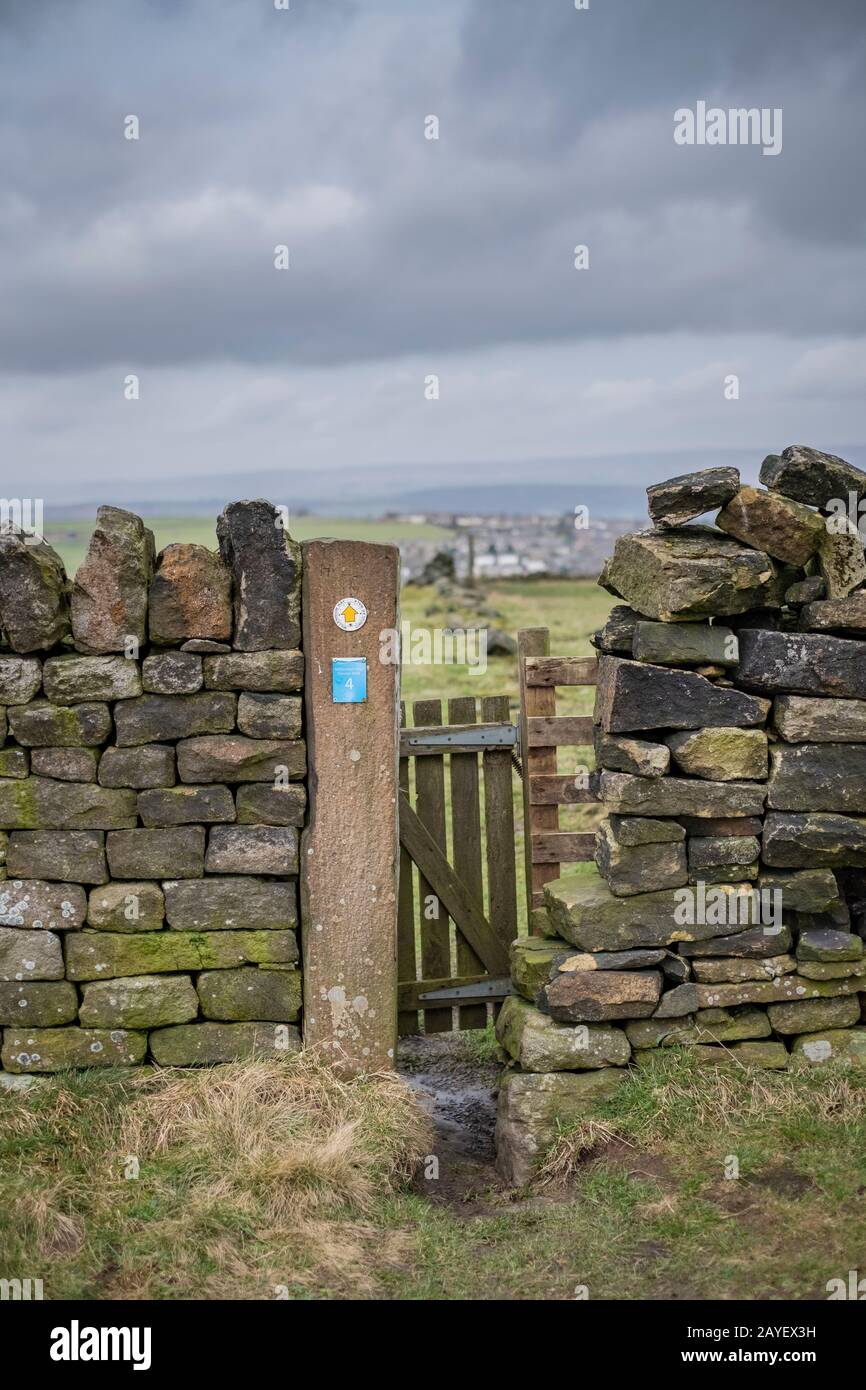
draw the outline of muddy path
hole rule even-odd
[[[415,1180],[415,1189],[434,1203],[449,1205],[468,1216],[490,1211],[481,1201],[482,1195],[503,1189],[495,1171],[494,1133],[496,1114],[496,1093],[503,1063],[495,1060],[479,1060],[464,1035],[446,1033],[400,1038],[397,1067],[432,1118],[435,1136],[431,1158],[437,1161],[426,1165]]]

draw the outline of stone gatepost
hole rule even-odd
[[[354,1071],[394,1066],[396,1042],[396,933],[397,929],[399,693],[399,552],[395,547],[350,541],[314,540],[303,545],[303,639],[306,658],[305,701],[309,763],[310,820],[302,838],[300,878],[304,968],[304,1041]]]

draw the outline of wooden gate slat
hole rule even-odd
[[[537,834],[533,839],[533,864],[540,864],[576,862],[585,862],[594,858],[596,839],[595,833],[556,831]]]
[[[474,752],[457,752],[452,750],[450,756],[450,788],[451,794],[453,863],[456,874],[481,906],[484,902],[478,754]],[[458,975],[473,976],[483,969],[483,964],[456,923],[456,959]],[[449,724],[475,724],[477,716],[475,697],[454,697],[447,702]],[[462,1030],[486,1026],[487,1013],[485,1004],[474,1004],[459,1008],[459,1025]]]
[[[398,982],[410,982],[417,980],[417,961],[414,904],[413,865],[411,857],[401,844],[399,870],[397,946],[398,958]],[[409,1008],[398,1011],[398,1033],[403,1036],[420,1033],[418,1010]],[[401,757],[399,765],[399,786],[402,793],[409,794],[410,783],[409,758]],[[406,714],[405,703],[400,703],[401,727],[405,725]]]
[[[555,775],[537,775],[530,778],[530,796],[533,805],[557,805],[595,803],[598,799],[593,787],[585,787],[580,785],[575,774],[559,774]]]
[[[537,774],[557,774],[557,755],[555,747],[531,748],[528,728],[529,718],[550,718],[556,715],[556,688],[527,685],[525,658],[547,658],[549,654],[549,634],[546,628],[522,629],[518,635],[518,661],[521,703],[521,745],[523,752],[523,797],[526,877],[529,921],[533,908],[543,906],[543,885],[559,876],[555,865],[533,863],[532,850],[533,835],[538,832],[559,830],[558,805],[533,805],[530,791],[531,779]]]
[[[438,897],[446,912],[454,918],[489,972],[496,975],[507,974],[509,967],[509,954],[470,893],[457,875],[428,829],[401,794],[400,815],[400,836],[413,858],[430,890]],[[425,969],[425,975],[432,974]]]
[[[483,754],[485,818],[488,882],[488,916],[494,931],[508,951],[518,934],[516,869],[511,755],[510,750],[491,748]],[[486,721],[504,721],[509,719],[509,703],[507,695],[482,698],[482,719]]]
[[[419,911],[422,969],[425,977],[433,978],[451,976],[450,926],[446,910],[437,891],[426,878],[417,857],[407,842],[407,846],[419,867]],[[444,761],[441,755],[423,758],[416,762],[415,773],[417,819],[441,852],[446,852],[446,827]],[[442,725],[441,700],[422,700],[413,702],[413,725]],[[424,1032],[428,1033],[452,1030],[451,1008],[424,1009]],[[431,895],[439,898],[436,918],[428,919],[425,915],[425,907]],[[403,822],[410,818],[403,814],[408,803],[401,803],[401,842],[403,842]]]

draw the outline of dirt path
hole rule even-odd
[[[499,1062],[477,1060],[464,1035],[446,1033],[400,1039],[397,1066],[432,1117],[436,1135],[432,1156],[438,1161],[438,1177],[432,1164],[416,1178],[416,1189],[434,1203],[445,1204],[461,1211],[464,1216],[490,1212],[479,1200],[482,1193],[501,1187],[494,1168],[494,1132],[496,1113],[496,1089],[502,1068]]]

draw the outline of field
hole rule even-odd
[[[492,1096],[503,1058],[488,1030],[405,1042],[400,1053],[403,1076],[342,1080],[311,1056],[188,1072],[91,1073],[45,1079],[28,1091],[0,1091],[0,1278],[43,1278],[46,1298],[123,1299],[598,1299],[826,1299],[828,1281],[862,1267],[866,1242],[866,1074],[832,1065],[796,1074],[755,1073],[735,1063],[713,1070],[687,1056],[660,1055],[633,1072],[618,1093],[583,1126],[558,1136],[536,1186],[517,1193],[503,1189],[492,1166]],[[547,625],[553,653],[583,655],[612,601],[591,582],[502,582],[485,593],[502,629]],[[517,710],[515,658],[493,657],[483,675],[448,666],[405,666],[402,686],[405,700],[506,693]],[[402,616],[415,628],[442,622],[433,589],[406,588]],[[157,522],[158,539],[214,540],[210,522]],[[67,527],[57,542],[72,567],[86,544],[86,530]],[[561,711],[589,713],[592,691],[563,692]],[[316,523],[332,533],[365,534],[362,523]],[[518,827],[520,785],[514,777]]]
[[[828,1282],[862,1266],[866,1227],[866,1076],[825,1067],[799,1075],[699,1068],[689,1057],[662,1056],[636,1071],[589,1125],[559,1138],[539,1186],[515,1194],[499,1187],[486,1155],[460,1155],[441,1132],[435,1136],[404,1085],[394,1077],[342,1082],[309,1055],[278,1064],[265,1062],[198,1071],[116,1075],[97,1072],[47,1081],[25,1093],[0,1094],[0,1270],[4,1278],[42,1278],[48,1299],[539,1299],[826,1299]],[[497,1074],[488,1039],[465,1033],[450,1066],[474,1070],[491,1083]]]

